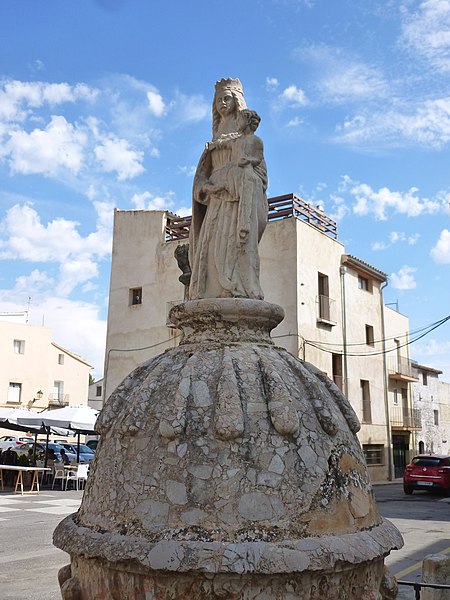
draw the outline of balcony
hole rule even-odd
[[[396,357],[398,358],[391,358],[388,362],[388,370],[389,378],[392,380],[404,381],[409,382],[417,382],[418,378],[413,372],[413,368],[412,364],[410,360],[406,358]]]
[[[316,297],[317,309],[317,323],[333,326],[337,324],[336,311],[335,300],[325,295],[319,295]]]
[[[53,393],[49,394],[48,402],[48,406],[51,407],[55,408],[59,408],[70,405],[69,404],[69,394],[64,394]]]
[[[391,427],[396,429],[415,430],[422,430],[421,417],[421,409],[412,409],[398,406],[400,407],[392,407],[390,413],[390,419]]]

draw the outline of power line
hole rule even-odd
[[[363,353],[346,353],[347,356],[357,357],[376,356],[390,353],[404,347],[408,346],[421,339],[442,325],[450,319],[450,315],[428,327],[421,335],[418,335],[412,339],[407,340],[405,343],[397,345],[389,349]],[[335,352],[331,349],[323,348],[320,342],[316,342],[305,339],[305,343],[322,351],[333,354],[338,353],[345,347],[341,344],[334,344],[335,348],[339,348],[338,352]],[[387,339],[398,339],[398,337]],[[424,328],[420,330],[418,331],[423,331]]]

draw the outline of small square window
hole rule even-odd
[[[384,446],[376,444],[367,444],[363,446],[363,450],[367,465],[384,465]]]
[[[25,344],[25,340],[19,340],[15,339],[13,342],[13,352],[17,354],[24,354]]]
[[[372,291],[371,280],[367,278],[360,275],[358,277],[358,288],[362,290],[364,290],[370,292]]]
[[[59,365],[63,365],[64,363],[64,354],[58,354],[58,363]]]
[[[129,291],[129,305],[138,305],[142,304],[142,287],[138,287],[140,288],[131,288]]]

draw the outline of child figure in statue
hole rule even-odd
[[[217,82],[213,108],[213,140],[207,144],[198,164],[193,187],[193,205],[189,247],[189,260],[192,272],[189,291],[189,299],[237,297],[264,299],[259,282],[259,264],[258,245],[267,222],[267,171],[264,159],[262,140],[253,134],[260,123],[259,116],[253,111],[247,109],[239,80],[228,79]]]

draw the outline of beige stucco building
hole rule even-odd
[[[408,318],[383,305],[383,288],[388,284],[385,273],[346,253],[343,244],[338,240],[336,223],[322,212],[294,195],[290,195],[269,199],[269,222],[260,245],[261,281],[266,300],[283,306],[286,318],[272,333],[274,341],[295,355],[312,363],[328,374],[348,397],[362,423],[360,437],[374,481],[394,474],[394,456],[398,470],[407,462],[413,443],[413,428],[409,417],[412,412],[410,365],[408,338]],[[190,219],[181,219],[165,211],[125,211],[115,210],[104,385],[104,399],[108,397],[125,376],[145,360],[177,344],[179,333],[168,321],[169,306],[184,300],[184,286],[177,280],[181,274],[174,256],[176,245],[187,243]],[[391,419],[395,414],[398,389],[396,378],[400,378],[408,407],[401,425],[400,436],[394,443],[402,442],[402,451],[392,450],[393,434]]]
[[[90,366],[84,359],[53,342],[51,329],[12,321],[0,320],[0,355],[2,359],[0,365],[0,408],[24,407],[39,411],[70,405],[87,404]]]

